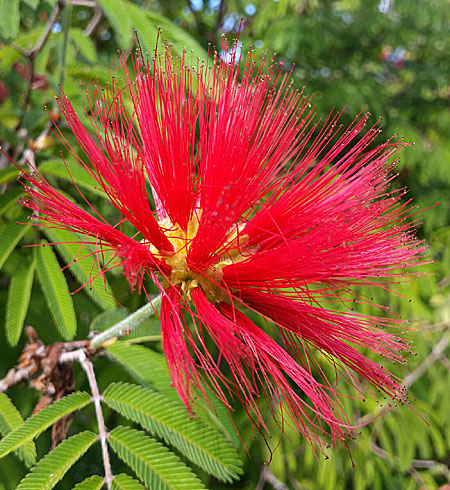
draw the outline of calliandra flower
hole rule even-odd
[[[39,175],[24,177],[30,184],[25,205],[34,210],[43,226],[60,227],[88,236],[101,262],[104,252],[113,251],[117,260],[100,271],[120,265],[132,286],[142,287],[144,276],[150,275],[162,293],[161,316],[162,343],[177,393],[189,408],[196,389],[206,397],[216,396],[231,410],[230,400],[239,398],[258,430],[268,429],[262,413],[268,408],[320,447],[350,438],[352,430],[333,379],[328,380],[322,362],[330,360],[336,373],[353,383],[359,396],[365,391],[377,398],[379,392],[403,403],[408,398],[400,379],[358,351],[362,348],[394,361],[402,361],[402,353],[410,350],[407,342],[384,327],[402,327],[401,321],[353,313],[352,305],[366,300],[352,291],[354,287],[374,286],[387,289],[404,275],[404,269],[422,263],[424,247],[414,236],[413,206],[400,200],[405,190],[390,190],[395,162],[393,158],[405,144],[392,138],[376,147],[374,141],[380,132],[379,122],[367,127],[369,114],[359,114],[347,129],[338,123],[343,112],[332,113],[323,121],[316,121],[310,99],[292,87],[289,74],[269,58],[256,63],[254,51],[250,51],[245,66],[237,59],[235,43],[230,61],[213,52],[208,63],[192,65],[185,55],[174,57],[169,47],[152,58],[138,53],[133,59],[134,77],[130,75],[123,57],[124,84],[114,80],[104,91],[93,85],[94,95],[86,110],[94,135],[87,130],[63,92],[57,102],[86,157],[64,141],[71,155],[94,178],[123,217],[118,224],[109,224],[86,199],[89,213],[62,195]],[[120,230],[125,220],[136,229],[133,237]],[[218,355],[207,348],[214,341]],[[258,325],[253,320],[257,313],[261,319]]]

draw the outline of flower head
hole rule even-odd
[[[265,57],[257,64],[251,50],[244,67],[236,58],[236,46],[230,60],[221,59],[215,52],[206,65],[188,66],[186,55],[176,58],[167,46],[162,54],[150,58],[139,54],[133,59],[134,77],[130,76],[124,59],[125,84],[115,81],[103,92],[96,86],[87,110],[95,136],[86,129],[64,93],[58,99],[59,106],[85,155],[84,159],[66,142],[71,154],[104,190],[112,204],[136,230],[132,237],[106,221],[89,202],[89,213],[63,196],[39,175],[26,177],[32,184],[26,205],[37,211],[44,225],[66,228],[91,237],[99,256],[112,249],[131,284],[141,286],[146,273],[151,276],[162,293],[161,318],[162,342],[175,387],[184,403],[190,408],[195,388],[208,397],[212,393],[229,407],[230,398],[239,398],[258,429],[267,428],[261,413],[262,394],[274,415],[277,411],[309,440],[320,444],[337,443],[352,433],[334,382],[324,375],[322,360],[329,360],[340,374],[352,382],[358,390],[380,391],[399,402],[407,399],[400,380],[357,350],[362,347],[394,361],[402,361],[402,352],[410,350],[406,341],[384,329],[401,322],[351,312],[353,286],[381,286],[402,276],[404,268],[420,263],[423,246],[415,239],[410,204],[400,202],[404,190],[390,191],[395,155],[404,144],[391,139],[377,146],[372,143],[380,131],[378,122],[367,128],[369,114],[359,114],[347,129],[338,124],[342,113],[333,113],[325,121],[316,121],[310,99],[291,87],[290,74]],[[212,340],[217,347],[217,357],[207,348]],[[257,314],[262,319],[257,325],[253,320]]]

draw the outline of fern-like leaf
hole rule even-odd
[[[133,378],[143,385],[152,388],[179,402],[179,398],[171,383],[171,378],[164,355],[156,352],[144,346],[138,345],[128,345],[135,340],[133,335],[139,335],[140,325],[130,335],[130,337],[121,337],[129,342],[120,341],[115,343],[108,348],[108,352],[111,357],[125,368]],[[240,440],[225,408],[223,404],[211,398],[214,410],[207,406],[200,397],[198,405],[202,405],[202,410],[199,411],[199,416],[209,423],[212,422],[217,426],[236,447],[240,447]]]
[[[72,466],[89,448],[96,440],[97,436],[93,432],[87,431],[77,434],[65,440],[43,458],[39,462],[21,482],[16,490],[51,490],[63,478],[65,474]]]
[[[80,188],[86,189],[95,194],[101,197],[106,197],[106,195],[102,189],[98,185],[94,178],[87,173],[80,165],[72,160],[68,160],[64,163],[60,159],[56,160],[47,160],[40,165],[38,171],[43,175],[50,175],[70,182],[75,181]]]
[[[92,252],[88,247],[81,244],[80,237],[70,231],[53,228],[44,228],[44,231],[50,241],[55,243],[56,248],[67,264],[71,264],[69,268],[81,286],[87,285],[84,289],[87,294],[104,310],[110,310],[115,308],[116,304],[113,298],[112,291],[106,278],[101,276],[90,279],[98,274],[98,266],[94,257],[87,255]]]
[[[112,490],[144,490],[144,487],[136,480],[128,475],[124,474],[120,474],[115,476],[112,483]]]
[[[98,4],[99,4],[114,30],[117,42],[121,46],[127,49],[130,44],[132,31],[132,24],[125,4],[120,0],[98,0]]]
[[[19,0],[0,0],[0,30],[3,36],[12,40],[16,38],[19,31],[20,16],[19,9]]]
[[[152,350],[140,345],[133,345],[123,342],[116,342],[108,348],[108,352],[111,357],[122,365],[139,383],[159,391],[172,398],[178,400],[178,396],[173,388],[171,384],[172,380],[164,356]]]
[[[237,478],[240,471],[240,462],[236,450],[224,436],[216,429],[190,417],[184,406],[150,389],[125,383],[112,383],[104,393],[104,401],[109,406],[131,420],[139,424],[152,434],[164,440],[176,448],[191,461],[215,477],[224,481],[231,482],[233,478]]]
[[[14,166],[12,165],[0,170],[0,184],[2,184],[8,182],[17,178],[20,172],[20,170]]]
[[[54,403],[44,408],[40,411],[26,420],[19,426],[5,436],[0,442],[0,459],[39,435],[58,420],[67,415],[86,406],[90,401],[90,396],[84,392],[76,392],[62,398]]]
[[[131,467],[146,486],[152,490],[200,490],[205,488],[203,484],[192,471],[192,470],[179,460],[179,458],[160,443],[141,432],[130,428],[121,426],[116,428],[110,432],[108,440],[109,444],[121,459]]]
[[[79,28],[72,27],[70,30],[70,36],[73,41],[80,51],[80,54],[87,59],[90,63],[95,63],[97,60],[97,53],[95,45],[91,38],[85,35],[83,29]]]
[[[94,475],[87,478],[81,482],[76,485],[73,489],[74,490],[99,490],[103,487],[104,483],[104,479],[98,475]]]
[[[18,410],[6,394],[0,392],[0,434],[6,435],[23,423],[23,419]],[[35,464],[36,460],[36,449],[33,441],[29,441],[21,447],[16,450],[17,456],[24,461],[25,464],[29,467]]]
[[[38,247],[37,254],[37,271],[39,280],[50,311],[54,319],[56,326],[64,339],[70,340],[76,334],[76,318],[72,298],[70,295],[67,283],[53,250],[43,241],[41,247]]]
[[[13,186],[3,194],[0,195],[0,215],[5,213],[14,206],[17,206],[17,199],[23,194],[23,190],[17,186]]]
[[[11,346],[15,346],[19,341],[22,331],[29,304],[35,269],[35,260],[31,264],[17,269],[13,274],[8,292],[8,298],[6,312],[6,338]]]
[[[96,316],[91,322],[89,328],[91,332],[101,332],[111,327],[117,323],[125,319],[129,314],[128,308],[118,308],[111,310],[105,311]]]
[[[0,270],[2,267],[6,260],[9,256],[12,251],[21,239],[29,229],[29,225],[18,225],[15,223],[11,223],[0,226]]]

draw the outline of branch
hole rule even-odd
[[[259,479],[255,490],[263,490],[266,482],[267,483],[272,486],[273,490],[289,490],[287,486],[282,482],[275,477],[267,468],[263,468],[263,470],[261,471]]]
[[[47,41],[54,23],[56,20],[60,12],[65,5],[64,0],[59,0],[56,4],[48,20],[43,32],[41,36],[32,49],[28,53],[27,57],[35,57],[40,51],[43,47]]]
[[[46,358],[50,349],[56,345],[60,346],[61,350],[58,362],[63,363],[76,360],[82,362],[79,351],[73,352],[74,349],[87,348],[93,353],[104,346],[108,342],[122,335],[127,334],[136,328],[144,321],[154,315],[161,302],[161,296],[157,296],[152,301],[135,312],[120,322],[114,325],[105,331],[97,335],[91,340],[77,341],[53,344],[53,346],[43,346],[42,342],[38,341],[34,334],[21,357],[20,362],[17,367],[10,370],[4,378],[0,380],[0,392],[5,392],[10,387],[24,380],[29,380],[39,371],[42,360]],[[27,333],[35,331],[31,327],[27,327]]]
[[[99,433],[99,437],[102,449],[102,456],[105,475],[104,481],[108,489],[111,490],[113,477],[109,456],[107,442],[108,434],[106,430],[101,405],[102,398],[99,391],[92,363],[85,354],[84,350],[80,348],[79,355],[81,365],[85,372],[88,380],[93,397],[92,398],[94,403]]]
[[[449,343],[450,339],[450,330],[448,330],[434,347],[428,357],[411,373],[407,375],[404,379],[403,383],[405,386],[409,386],[413,384],[433,363],[439,360],[447,347]]]
[[[91,36],[91,35],[99,23],[101,19],[103,14],[101,8],[97,7],[96,6],[94,14],[90,21],[84,30],[84,35],[87,37]]]
[[[27,85],[25,93],[22,113],[14,129],[19,130],[23,123],[25,115],[29,107],[35,71],[35,59],[44,46],[48,39],[54,23],[65,4],[65,0],[58,0],[49,18],[42,34],[34,46],[29,50],[21,50],[22,54],[28,58],[29,66],[29,76],[27,81]]]
[[[434,469],[445,476],[450,480],[450,469],[444,464],[434,460],[413,459],[411,462],[411,469]],[[382,448],[372,442],[370,446],[371,451],[376,455],[384,459],[388,459],[388,453]]]
[[[97,5],[96,1],[92,0],[72,0],[72,5],[74,6],[78,6],[90,8],[94,8],[98,6]]]
[[[90,349],[95,350],[99,349],[106,343],[114,338],[130,332],[140,325],[144,321],[154,315],[161,302],[161,296],[158,296],[150,302],[120,322],[114,325],[105,331],[95,336],[91,341],[89,345]]]

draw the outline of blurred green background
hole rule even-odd
[[[394,186],[407,186],[419,209],[440,203],[423,213],[419,236],[430,245],[426,277],[397,287],[403,297],[376,293],[378,301],[391,307],[391,312],[411,321],[416,357],[411,357],[406,365],[393,367],[396,374],[413,382],[414,408],[427,423],[408,407],[395,407],[362,430],[360,436],[345,450],[331,452],[328,461],[317,460],[301,438],[286,427],[283,440],[265,470],[270,453],[263,438],[254,434],[239,408],[234,416],[250,458],[241,447],[245,472],[240,481],[228,486],[203,476],[209,488],[281,489],[436,489],[450,482],[450,363],[448,356],[450,313],[450,3],[445,0],[159,0],[72,0],[71,5],[53,0],[0,0],[0,143],[10,158],[22,163],[24,150],[31,145],[36,151],[36,163],[43,175],[67,192],[73,192],[58,155],[63,147],[48,133],[49,119],[43,105],[57,117],[53,96],[61,83],[76,109],[82,109],[93,78],[105,85],[112,75],[121,78],[117,49],[135,49],[135,28],[145,50],[154,49],[158,25],[179,54],[184,47],[205,60],[208,43],[221,47],[224,35],[230,43],[237,35],[242,17],[240,38],[245,50],[252,44],[260,54],[275,52],[288,71],[293,66],[294,85],[313,95],[319,116],[346,105],[342,121],[349,123],[361,110],[370,110],[374,120],[383,117],[385,139],[397,133],[416,145],[403,150]],[[25,221],[26,212],[14,202],[22,192],[15,180],[18,171],[0,154],[0,236],[5,240],[0,246],[0,307],[3,319],[11,277],[19,266],[32,262],[32,249],[20,246],[34,243],[46,236],[33,228],[7,242],[6,237],[15,221]],[[34,326],[45,343],[58,340],[58,334],[38,280],[34,280],[25,324]],[[113,308],[115,303],[84,290],[73,296],[79,338],[85,338],[91,321],[104,309]],[[14,455],[0,462],[0,490],[14,489],[27,470]],[[132,311],[145,302],[145,298],[130,291],[127,282],[115,273],[107,277],[117,300]],[[15,363],[25,341],[24,334],[14,349],[7,343],[4,329],[0,329],[0,379]],[[39,394],[21,386],[8,392],[24,416],[29,416]],[[363,402],[349,398],[346,403],[354,421],[365,422],[380,409],[374,401]],[[102,466],[91,459],[70,472],[58,488],[72,488],[73,484]],[[127,379],[123,371],[103,360],[98,369],[101,385],[112,379]],[[89,183],[83,185],[89,197],[106,216],[110,211]],[[71,292],[83,282],[81,273],[73,268],[64,273]],[[274,424],[268,446],[276,448],[281,431]],[[39,455],[48,450],[49,439],[42,436],[38,444]],[[47,36],[42,37],[53,11],[55,17]],[[60,249],[57,256],[62,265],[68,258]],[[352,388],[342,383],[341,390],[351,395]],[[73,142],[63,124],[62,131]]]

